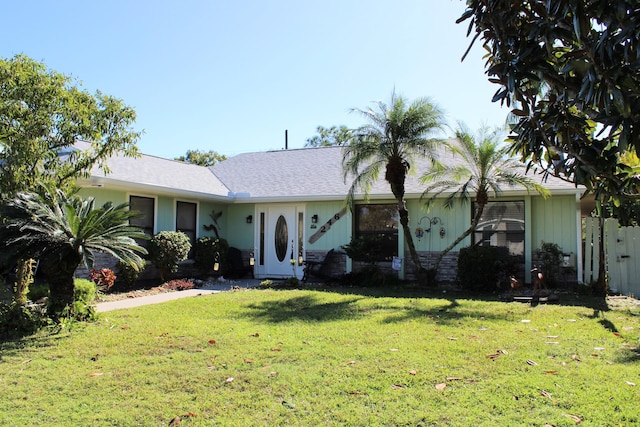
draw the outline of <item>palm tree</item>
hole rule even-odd
[[[144,266],[144,261],[139,254],[145,254],[146,250],[138,245],[133,239],[146,237],[139,228],[129,225],[129,219],[138,214],[129,210],[127,204],[113,205],[109,202],[99,209],[94,209],[94,198],[68,197],[59,189],[42,196],[35,193],[21,192],[5,205],[2,212],[4,220],[0,227],[0,248],[12,262],[22,259],[32,258],[40,260],[40,267],[46,277],[50,287],[49,310],[53,317],[59,316],[65,308],[73,306],[74,272],[82,261],[89,268],[93,267],[94,251],[100,251],[108,253],[137,270]]]
[[[521,173],[524,165],[508,156],[509,147],[502,144],[500,130],[481,129],[475,136],[470,133],[463,124],[459,124],[459,128],[456,132],[456,141],[451,147],[455,156],[460,156],[463,162],[447,165],[440,163],[436,164],[421,177],[421,181],[428,185],[424,191],[422,197],[430,196],[427,203],[431,203],[444,192],[451,192],[447,197],[443,206],[448,209],[453,208],[456,200],[460,200],[464,204],[469,202],[473,194],[475,194],[476,210],[469,228],[462,233],[458,238],[439,254],[434,264],[433,271],[435,275],[443,257],[459,243],[476,229],[485,208],[491,196],[496,197],[500,194],[502,185],[515,186],[520,186],[529,191],[535,191],[546,198],[549,194],[548,190],[527,176]]]
[[[404,198],[406,177],[414,160],[419,156],[434,159],[438,140],[433,136],[444,127],[444,114],[429,98],[418,99],[409,105],[405,98],[392,93],[390,106],[382,102],[376,102],[378,109],[351,109],[363,116],[369,123],[355,130],[352,141],[344,147],[342,167],[345,181],[348,175],[355,176],[346,199],[352,205],[358,188],[363,190],[366,195],[377,180],[382,169],[385,168],[385,179],[389,184],[396,201],[400,221],[409,250],[419,278],[424,271],[414,245],[412,234],[409,228],[409,217]]]

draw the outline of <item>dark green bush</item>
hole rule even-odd
[[[458,264],[457,279],[462,288],[475,291],[490,292],[498,290],[505,277],[508,277],[510,267],[511,259],[508,253],[508,249],[499,247],[472,246],[460,249],[458,260]]]
[[[135,284],[138,280],[143,271],[144,270],[137,270],[129,264],[119,261],[116,266],[117,272],[117,281],[121,282],[130,287]]]
[[[157,268],[162,281],[170,279],[173,273],[177,272],[179,263],[186,259],[191,248],[191,244],[189,238],[185,233],[173,231],[162,231],[154,236],[149,242],[148,251],[151,260]]]
[[[383,253],[382,238],[379,236],[372,236],[364,235],[366,236],[353,237],[349,244],[342,246],[348,257],[355,261],[363,262],[369,264],[374,264],[383,258],[382,253]]]
[[[0,339],[11,338],[17,338],[33,334],[47,324],[47,319],[39,307],[35,306],[27,306],[15,303],[8,304],[0,303]]]
[[[41,299],[49,296],[49,285],[46,283],[35,283],[29,287],[28,299],[35,302]]]
[[[196,242],[194,250],[194,259],[196,266],[203,275],[210,273],[213,269],[216,258],[216,254],[218,254],[218,261],[220,264],[220,273],[221,275],[226,262],[229,245],[225,239],[210,237],[200,237]]]
[[[543,271],[545,284],[548,288],[556,288],[560,274],[562,256],[563,254],[561,248],[555,243],[542,242],[541,247],[535,250],[535,256],[538,263],[538,267]]]

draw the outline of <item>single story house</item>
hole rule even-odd
[[[385,265],[397,269],[400,278],[414,278],[414,268],[399,225],[396,206],[388,184],[382,178],[372,189],[367,198],[360,194],[353,209],[345,209],[345,197],[352,181],[343,179],[341,147],[322,147],[248,153],[237,155],[208,168],[144,154],[136,158],[114,156],[108,160],[109,175],[95,169],[89,178],[80,181],[81,195],[95,197],[97,204],[129,202],[132,208],[143,213],[139,223],[150,235],[165,230],[183,231],[193,240],[203,236],[219,236],[241,250],[247,262],[250,256],[254,259],[255,278],[275,278],[302,277],[305,260],[322,260],[330,249],[336,250],[331,269],[336,275],[352,271],[352,262],[341,249],[353,237],[372,233],[385,235]],[[458,250],[482,239],[482,244],[508,247],[511,253],[523,256],[522,277],[529,283],[535,251],[544,242],[557,243],[574,269],[573,281],[582,281],[581,204],[580,198],[583,190],[553,176],[542,182],[552,195],[546,199],[520,188],[504,188],[498,199],[491,199],[477,230],[446,256],[438,272],[438,280],[454,280]],[[420,199],[424,186],[417,177],[429,166],[428,160],[418,160],[406,180],[406,198],[415,245],[426,268],[433,262],[437,254],[455,240],[471,223],[473,206],[461,203],[453,209],[446,209],[437,202],[426,212]],[[446,163],[457,159],[444,152],[440,160]]]

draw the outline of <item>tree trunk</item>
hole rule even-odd
[[[413,263],[415,266],[417,274],[421,274],[424,269],[422,266],[414,244],[413,239],[409,225],[409,216],[403,199],[398,199],[398,211],[401,225],[403,230],[405,241],[409,248],[410,255]]]
[[[604,237],[604,218],[600,215],[599,222],[599,230],[600,235],[599,238],[598,259],[599,271],[597,280],[593,287],[594,293],[598,295],[606,295],[607,287],[605,267],[606,263],[605,258]]]
[[[433,269],[437,273],[440,264],[445,255],[450,251],[465,238],[471,234],[476,228],[478,224],[482,214],[485,207],[485,203],[481,203],[476,200],[478,207],[473,220],[469,228],[459,236],[456,240],[440,253],[436,259]]]
[[[66,307],[69,307],[71,311],[73,310],[74,294],[74,274],[77,267],[81,261],[81,256],[75,251],[71,249],[50,257],[42,262],[42,268],[47,280],[49,284],[50,291],[48,308],[50,317],[57,319],[62,315]]]

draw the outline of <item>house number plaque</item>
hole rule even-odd
[[[346,207],[339,212],[333,215],[325,224],[320,227],[318,231],[311,236],[308,241],[311,245],[314,243],[328,231],[334,223],[338,221],[346,212]]]

